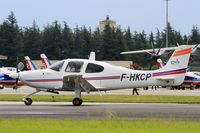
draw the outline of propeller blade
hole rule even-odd
[[[160,47],[156,54],[157,55],[159,55],[162,45],[160,45]]]
[[[18,67],[18,72],[22,70],[23,70],[24,66],[24,65],[21,61],[19,64],[18,62],[17,69]]]
[[[155,56],[155,55],[147,51],[145,52],[151,55],[151,56]]]
[[[154,55],[156,52],[154,46],[154,45],[155,44],[151,43]]]
[[[19,71],[20,71],[24,68],[24,64],[22,62],[18,63],[19,61],[19,59],[17,56],[17,61],[18,65],[17,63],[16,70],[17,77],[15,74],[16,77],[15,84],[13,87],[14,90],[17,90],[18,86],[19,76]]]

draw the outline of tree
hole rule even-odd
[[[74,36],[74,48],[72,52],[73,57],[78,58],[86,58],[87,54],[86,56],[84,51],[86,47],[85,44],[86,46],[86,42],[85,42],[83,34],[82,29],[79,29],[78,25],[75,29]]]
[[[17,62],[17,57],[21,58],[22,60],[23,56],[23,44],[22,31],[18,26],[16,18],[13,12],[11,12],[11,13],[5,21],[0,26],[0,42],[1,46],[4,50],[1,51],[2,54],[8,56],[8,60],[6,60],[4,65],[9,66],[16,66]]]
[[[93,33],[92,40],[93,47],[93,51],[96,52],[96,58],[100,60],[103,60],[104,58],[103,54],[104,50],[103,47],[104,43],[102,35],[98,27]]]
[[[114,55],[113,57],[114,52],[116,54],[114,49],[116,42],[115,44],[114,31],[115,33],[114,29],[113,29],[108,25],[106,25],[104,30],[102,34],[103,40],[104,41],[103,46],[103,50],[102,48],[103,52],[104,60],[114,60]]]
[[[115,35],[115,45],[113,45],[114,53],[116,53],[112,55],[114,55],[114,59],[117,60],[122,60],[126,59],[124,58],[125,56],[120,55],[120,52],[125,51],[129,50],[128,49],[128,48],[125,38],[123,34],[123,32],[122,32],[120,27],[119,26],[116,30]]]
[[[45,27],[44,28],[43,32],[42,33],[42,47],[41,52],[46,53],[50,59],[55,59],[59,60],[61,59],[61,55],[63,50],[62,39],[61,33],[62,33],[61,29],[61,25],[56,21],[55,22],[50,25],[49,25]]]
[[[190,37],[189,38],[189,44],[199,44],[200,42],[200,34],[199,29],[195,26],[193,26]]]
[[[64,59],[73,57],[72,52],[74,49],[75,51],[74,42],[74,36],[71,30],[68,26],[66,22],[64,22],[64,28],[62,30],[62,40],[63,50],[61,52],[61,58],[62,58]]]
[[[38,26],[37,26],[35,21],[34,20],[32,27],[26,27],[23,32],[23,36],[24,50],[24,54],[29,56],[33,59],[40,59],[41,49],[41,34]]]

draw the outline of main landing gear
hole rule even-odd
[[[77,89],[75,89],[75,97],[72,102],[74,106],[81,106],[83,101],[81,98],[81,89],[79,88]]]
[[[82,100],[81,98],[74,98],[72,103],[73,103],[74,106],[81,106],[83,101]]]

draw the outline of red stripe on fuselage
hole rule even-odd
[[[39,79],[35,80],[27,80],[25,81],[32,82],[60,82],[64,80],[60,79],[48,79],[46,80],[42,79]]]
[[[180,70],[182,71],[172,72],[165,73],[157,74],[153,74],[153,76],[163,76],[170,75],[179,74],[186,73],[186,70]]]
[[[85,78],[87,80],[109,80],[116,79],[120,79],[120,76],[114,76],[110,77],[97,77]]]
[[[64,80],[62,79],[34,79],[30,80],[25,80],[28,82],[61,82]],[[87,80],[109,80],[116,79],[120,79],[120,76],[113,76],[109,77],[92,77],[84,78]]]

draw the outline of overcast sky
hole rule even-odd
[[[56,20],[60,22],[66,21],[71,28],[75,28],[76,25],[82,26],[84,25],[93,29],[95,29],[98,25],[100,20],[105,19],[106,15],[109,15],[111,19],[115,20],[124,30],[129,26],[131,27],[131,30],[142,31],[143,29],[148,33],[151,31],[155,32],[157,28],[161,30],[165,27],[166,21],[165,12],[166,14],[166,4],[165,0],[0,0],[0,23],[7,18],[11,11],[14,12],[20,26],[31,26],[34,20],[41,27]],[[200,27],[200,0],[169,0],[169,20],[174,28],[184,34],[189,34],[193,25]]]

